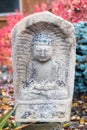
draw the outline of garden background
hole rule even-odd
[[[74,99],[73,98],[72,110],[71,121],[69,122],[65,122],[63,128],[69,130],[87,130],[87,0],[64,0],[66,1],[60,0],[55,0],[57,1],[53,1],[48,5],[47,3],[43,2],[41,2],[40,7],[38,4],[34,5],[33,10],[34,10],[33,13],[47,10],[55,14],[56,15],[60,16],[72,23],[75,28],[76,44],[76,63],[75,80]],[[9,15],[5,17],[6,21],[6,25],[1,28],[0,31],[0,115],[1,119],[0,120],[1,122],[0,127],[2,128],[11,130],[12,129],[20,129],[15,121],[14,116],[14,112],[12,115],[14,104],[14,93],[13,95],[14,90],[12,74],[12,65],[11,60],[12,62],[11,55],[11,46],[12,48],[11,41],[11,31],[15,24],[22,19],[28,15],[31,15],[28,13],[23,14],[17,10],[15,11],[15,15],[9,14]],[[21,126],[24,127],[26,126]],[[8,118],[9,116],[9,120]]]

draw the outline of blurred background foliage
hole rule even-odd
[[[85,94],[83,95],[87,95],[87,22],[80,22],[76,24],[74,24],[75,29],[76,43],[76,64],[75,79],[75,95],[79,94],[80,93]]]
[[[75,28],[76,44],[76,64],[75,81],[75,85],[74,98],[72,106],[72,110],[71,121],[68,123],[64,123],[64,128],[67,130],[75,130],[73,129],[80,130],[86,130],[87,128],[87,115],[86,117],[87,109],[87,102],[86,104],[87,98],[87,0],[56,0],[56,2],[52,2],[50,6],[49,6],[45,3],[42,2],[40,6],[36,5],[34,7],[34,12],[39,12],[47,10],[50,11],[55,14],[62,17],[66,20],[67,20],[73,24]],[[15,121],[14,116],[14,114],[11,115],[8,121],[7,122],[7,117],[5,117],[5,114],[14,108],[14,96],[13,94],[14,90],[12,82],[12,65],[11,60],[12,62],[11,55],[12,48],[11,41],[11,33],[12,29],[16,23],[25,17],[26,15],[17,11],[16,10],[15,15],[13,15],[11,14],[5,17],[6,21],[6,25],[0,29],[0,117],[3,117],[4,116],[5,121],[3,127],[9,130],[14,129],[15,129],[19,126],[18,125]],[[80,98],[75,98],[78,96]],[[8,113],[7,116],[9,117]]]

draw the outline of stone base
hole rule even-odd
[[[41,124],[35,124],[31,126],[28,126],[27,128],[21,129],[24,130],[63,130],[62,125],[61,123],[45,123]]]
[[[58,100],[58,101],[56,100],[52,102],[52,101],[45,102],[47,101],[45,101],[41,103],[40,101],[37,101],[37,103],[31,103],[29,104],[25,102],[25,104],[23,103],[24,104],[17,103],[19,104],[16,109],[15,116],[16,123],[17,122],[26,122],[24,123],[29,122],[53,122],[51,123],[56,122],[61,122],[59,123],[63,122],[71,120],[70,119],[71,106],[71,102],[70,99],[66,99],[68,100]]]

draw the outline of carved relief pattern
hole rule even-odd
[[[21,101],[24,105],[24,102],[31,101],[33,102],[31,106],[30,104],[28,108],[25,112],[21,107],[19,111],[22,113],[20,118],[19,121],[20,122],[22,118],[26,118],[31,115],[32,120],[33,119],[33,115],[41,119],[41,117],[39,117],[45,115],[52,119],[54,115],[54,118],[58,117],[58,119],[64,117],[62,118],[66,119],[67,111],[66,114],[64,109],[64,111],[60,111],[62,107],[58,108],[60,109],[58,112],[55,108],[51,103],[52,107],[52,109],[48,102],[48,105],[44,104],[46,105],[42,104],[40,109],[40,104],[35,106],[38,106],[31,109],[30,107],[34,106],[33,105],[34,101],[40,102],[44,102],[45,103],[46,100],[56,100],[54,101],[61,100],[66,100],[70,99],[70,104],[72,100],[73,88],[74,81],[75,59],[75,39],[73,26],[69,23],[61,18],[54,15],[48,12],[45,12],[41,13],[37,13],[36,15],[32,15],[26,18],[21,22],[18,23],[13,30],[13,45],[12,43],[13,51],[13,71],[14,73],[13,78],[14,76],[15,95],[16,101],[20,103]],[[38,108],[39,112],[41,115],[37,115],[36,108]],[[47,109],[47,113],[45,113],[45,107],[49,107]],[[31,110],[35,112],[36,113],[31,114]],[[45,114],[41,114],[42,112]],[[69,104],[68,107],[70,107]],[[37,15],[37,20],[36,18]]]
[[[63,122],[65,119],[69,120],[70,113],[68,112],[69,110],[69,106],[68,108],[69,102],[66,107],[65,109],[65,104],[63,103],[56,104],[52,103],[45,103],[43,104],[34,104],[26,105],[26,110],[24,109],[25,107],[24,105],[20,105],[18,109],[17,110],[17,117],[15,118],[19,118],[18,117],[23,120],[26,121],[32,119],[32,123],[33,122],[36,120],[41,122],[46,121],[47,123],[48,119],[49,117],[49,119],[52,123],[52,119],[55,123],[57,119],[58,120]],[[23,111],[20,113],[20,110],[22,106]],[[67,115],[67,111],[68,113],[68,118]],[[18,114],[19,111],[19,116]],[[62,109],[61,107],[62,105]]]

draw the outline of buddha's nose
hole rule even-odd
[[[45,54],[45,50],[42,50],[41,52],[41,56],[44,56]]]

